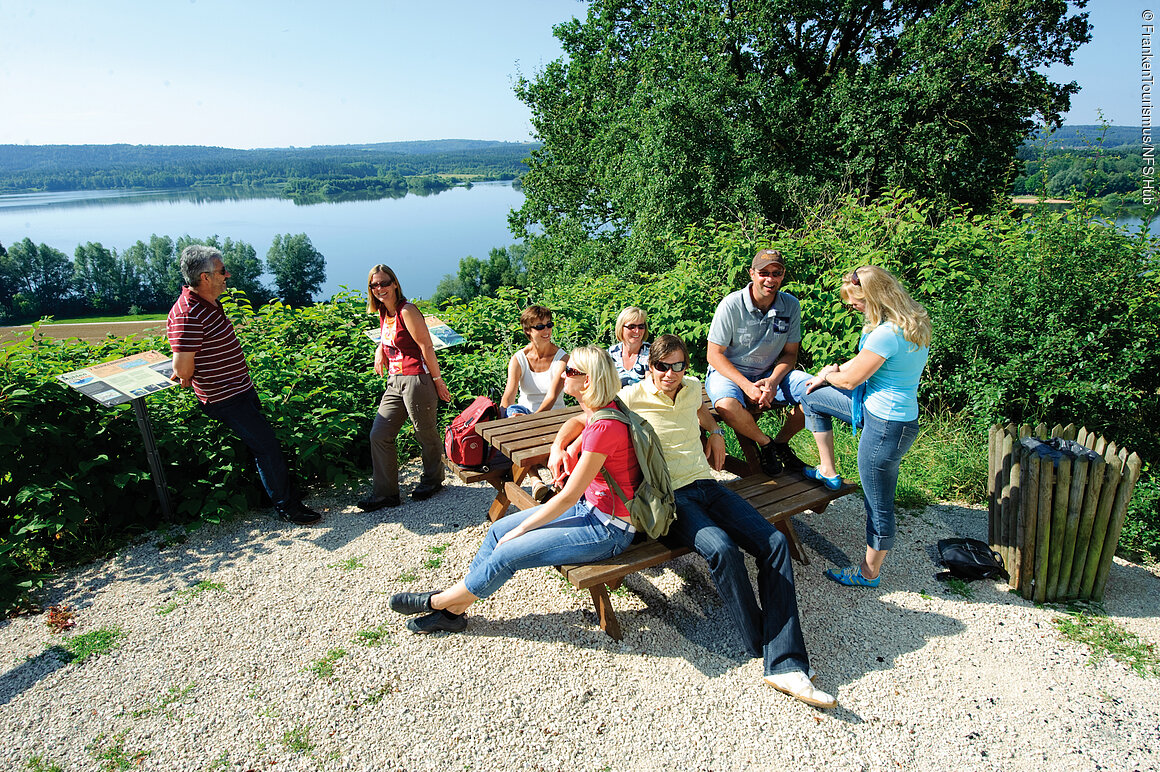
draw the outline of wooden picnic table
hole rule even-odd
[[[520,485],[532,470],[547,463],[553,441],[562,425],[571,417],[583,414],[580,407],[573,407],[526,415],[521,415],[478,424],[477,431],[483,439],[512,461],[511,478],[501,486],[497,486],[497,494],[488,511],[489,519],[494,522],[507,513],[508,507],[514,504],[520,511],[539,504]]]
[[[514,505],[521,511],[540,504],[520,485],[532,470],[547,463],[556,434],[567,420],[583,413],[579,406],[528,415],[521,415],[478,424],[477,431],[480,436],[512,461],[510,479],[492,483],[498,491],[488,511],[489,519],[494,522],[506,514],[510,506]],[[752,462],[727,455],[724,469],[743,478],[760,477],[747,480],[746,490],[754,491],[753,479],[770,480],[760,472],[754,451]],[[808,558],[791,520],[787,517],[779,517],[775,524],[787,538],[792,556],[801,563],[808,563]],[[783,474],[776,478],[775,488],[796,492],[803,480],[796,475]],[[804,486],[812,490],[817,484],[805,480]],[[708,405],[708,397],[703,393],[703,400]]]
[[[534,469],[547,463],[552,444],[560,427],[569,419],[583,413],[579,407],[563,409],[490,421],[477,425],[480,436],[512,461],[510,476],[492,476],[487,480],[498,490],[487,514],[492,522],[504,516],[512,504],[522,510],[539,505],[520,484]],[[741,478],[726,484],[750,503],[785,535],[792,558],[806,565],[810,562],[792,522],[792,516],[808,510],[822,512],[831,501],[858,490],[856,486],[846,482],[839,491],[831,491],[821,483],[786,473],[771,478],[761,472],[753,442],[746,440],[741,444],[746,460],[727,455],[725,468]],[[621,628],[613,610],[609,591],[619,586],[626,576],[689,552],[688,548],[671,549],[654,540],[642,540],[614,558],[589,564],[556,566],[576,588],[589,590],[601,629],[617,640],[621,637]]]

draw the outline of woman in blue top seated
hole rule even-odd
[[[650,345],[647,341],[647,314],[642,308],[631,306],[622,310],[616,319],[614,335],[617,341],[608,351],[615,364],[622,387],[641,381],[648,373]]]
[[[805,475],[837,490],[843,482],[836,468],[832,416],[861,427],[858,449],[858,467],[867,515],[867,550],[861,565],[825,571],[828,577],[844,585],[878,587],[881,568],[895,535],[894,500],[901,458],[912,445],[919,432],[917,388],[928,357],[932,323],[925,308],[914,300],[890,272],[875,266],[864,266],[843,277],[840,295],[843,301],[864,315],[865,321],[857,355],[845,363],[826,365],[812,379],[802,403],[807,428],[813,432],[821,460],[816,468],[803,470]]]

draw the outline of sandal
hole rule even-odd
[[[859,566],[852,566],[841,569],[836,569],[832,568],[825,571],[825,575],[834,581],[846,586],[856,586],[873,588],[879,586],[881,574],[873,579],[869,579],[863,576]]]
[[[815,466],[811,468],[804,468],[801,472],[804,477],[823,483],[829,489],[835,491],[839,490],[843,484],[843,480],[840,474],[832,477],[828,477],[821,474]]]

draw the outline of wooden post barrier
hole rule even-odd
[[[988,434],[988,492],[989,506],[988,535],[992,549],[999,553],[1010,576],[1010,585],[1025,598],[1043,602],[1077,599],[1101,601],[1131,496],[1140,473],[1140,459],[1084,428],[1035,426],[992,426]],[[1053,459],[1025,446],[1024,438],[1049,439],[1073,440],[1092,453],[1060,454]]]

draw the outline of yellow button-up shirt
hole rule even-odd
[[[669,469],[673,490],[678,489],[700,479],[714,479],[703,449],[697,413],[702,404],[702,386],[697,379],[685,376],[674,401],[670,399],[653,384],[650,372],[642,381],[622,388],[618,395],[627,407],[640,415],[652,425],[662,444],[664,457]]]

